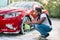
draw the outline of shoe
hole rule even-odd
[[[46,36],[45,34],[45,38],[47,38],[49,36],[49,32]]]
[[[50,35],[49,34],[48,32],[47,35],[43,35],[40,37],[46,38]]]
[[[41,36],[39,40],[44,40],[47,39],[43,36]]]

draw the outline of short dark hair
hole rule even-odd
[[[40,8],[35,8],[36,11],[41,13],[42,11],[42,9]]]

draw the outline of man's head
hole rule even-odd
[[[41,8],[35,8],[36,15],[38,15],[42,13],[42,12]]]

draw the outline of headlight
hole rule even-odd
[[[4,18],[10,18],[18,16],[22,13],[20,12],[11,12],[13,13],[5,14],[4,13]]]
[[[6,25],[8,28],[13,29],[13,28],[12,24],[6,24]]]
[[[6,28],[7,27],[11,29],[16,30],[16,28],[14,28],[12,24],[6,24]]]

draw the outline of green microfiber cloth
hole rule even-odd
[[[25,30],[30,30],[30,25],[29,25],[25,23]]]

